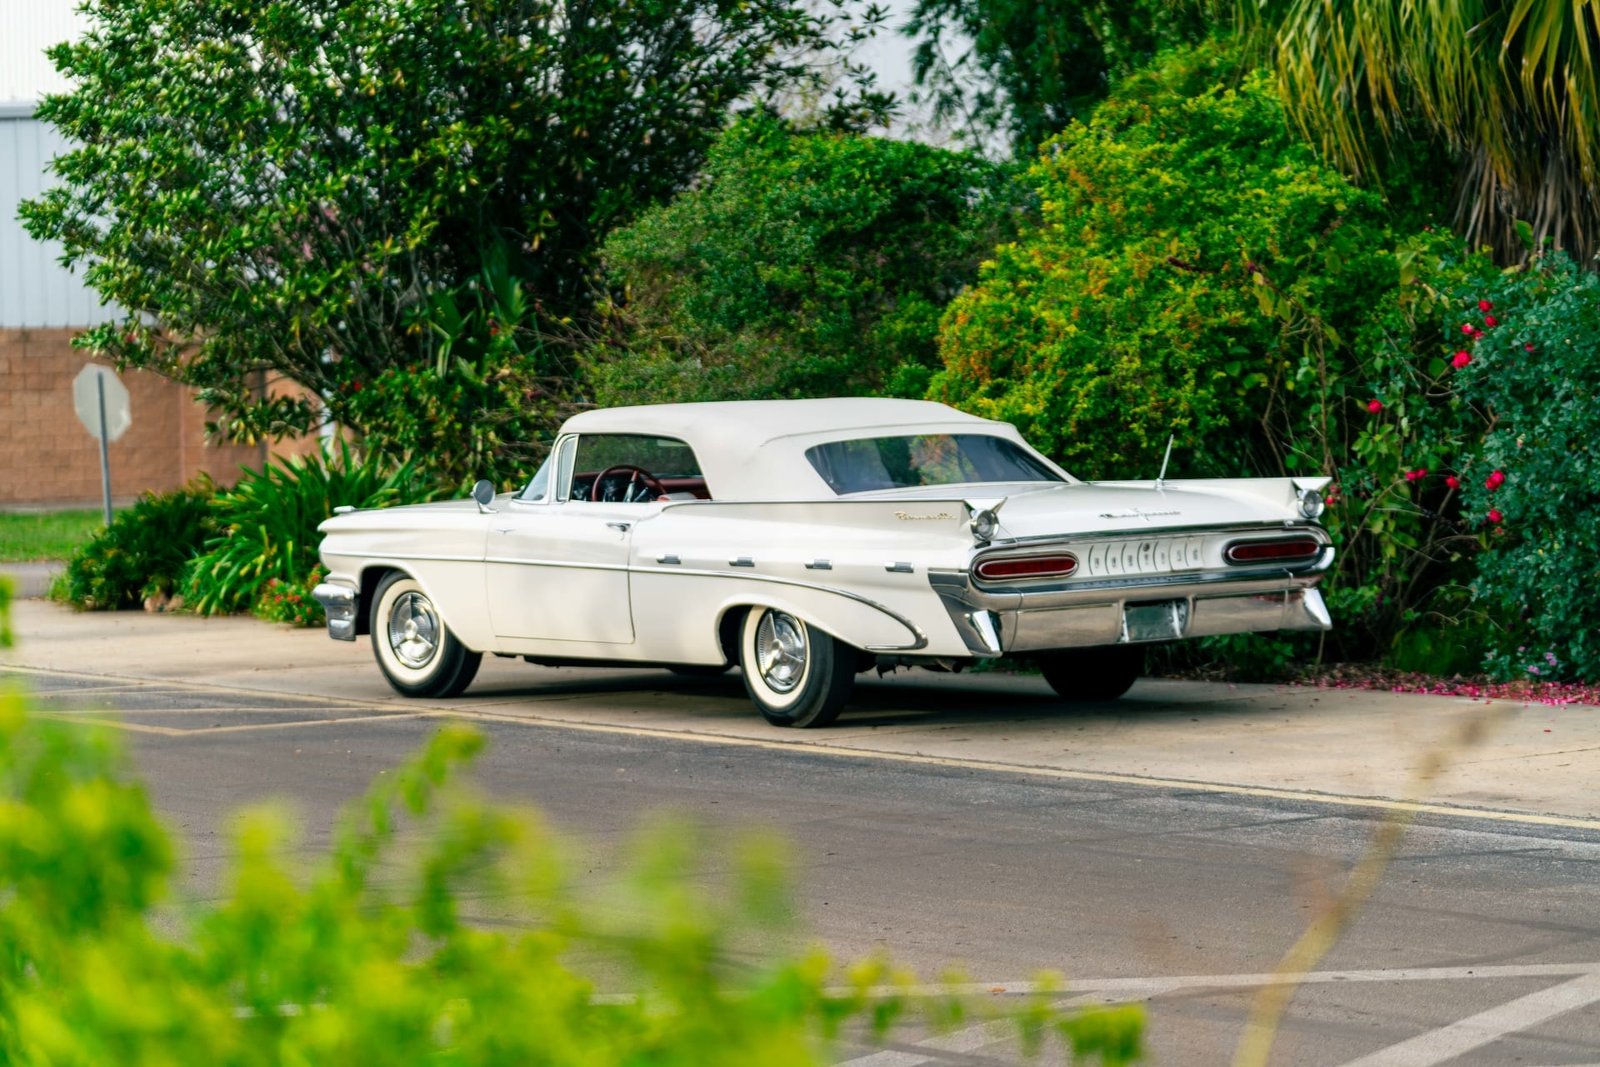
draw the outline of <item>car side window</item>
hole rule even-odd
[[[570,499],[609,502],[710,499],[710,492],[694,451],[683,441],[666,437],[626,434],[591,434],[578,437],[574,461],[567,470],[566,496]]]
[[[526,502],[537,503],[542,502],[547,498],[556,456],[554,449],[546,458],[528,484],[518,495],[517,499]]]

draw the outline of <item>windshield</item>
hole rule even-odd
[[[1016,482],[1061,482],[1062,478],[1024,448],[1005,438],[979,434],[932,434],[868,438],[816,445],[806,451],[806,459],[837,494],[948,484]]]

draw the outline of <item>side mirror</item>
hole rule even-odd
[[[494,513],[495,509],[490,507],[496,494],[494,484],[486,479],[480,479],[474,485],[471,492],[471,496],[475,501],[481,514]]]

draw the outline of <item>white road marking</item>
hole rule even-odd
[[[1344,1067],[1431,1067],[1489,1044],[1508,1034],[1528,1029],[1550,1019],[1600,1001],[1600,974],[1587,974],[1485,1011],[1347,1063]]]
[[[1600,962],[1326,971],[1302,974],[1259,973],[1087,979],[1071,978],[1065,988],[1028,981],[874,988],[870,992],[875,996],[1024,995],[1056,991],[1082,994],[1076,999],[1106,1003],[1122,1003],[1148,999],[1178,989],[1235,989],[1287,984],[1320,984],[1591,976],[1600,977]]]
[[[912,1049],[899,1049],[885,1050],[839,1062],[834,1067],[914,1067],[929,1062],[938,1053],[971,1053],[1003,1039],[1009,1034],[1003,1024],[987,1023],[962,1029],[918,1042]]]
[[[1255,988],[1278,984],[1323,984],[1563,977],[1571,980],[1409,1040],[1353,1062],[1343,1067],[1432,1067],[1499,1038],[1600,1000],[1600,962],[1313,972],[1300,976],[1264,973],[1072,980],[1068,985],[1076,995],[1054,1002],[1059,1010],[1148,1000],[1174,990]],[[1006,1038],[1006,1029],[987,1022],[928,1039],[906,1048],[878,1051],[835,1063],[835,1067],[917,1067],[937,1061],[940,1053],[970,1053]],[[868,992],[877,996],[1014,996],[1066,991],[1036,982],[999,982],[942,986],[878,987]],[[1571,1067],[1600,1067],[1592,1064]]]

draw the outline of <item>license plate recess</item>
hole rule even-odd
[[[1174,640],[1183,637],[1188,624],[1189,604],[1186,598],[1124,605],[1124,640],[1129,643],[1135,643]]]

